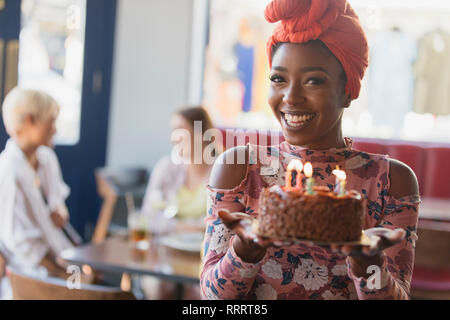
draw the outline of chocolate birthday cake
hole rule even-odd
[[[301,239],[336,242],[349,241],[358,241],[361,237],[363,226],[365,201],[357,191],[351,190],[340,196],[331,191],[326,187],[315,186],[312,194],[296,190],[286,190],[280,186],[276,185],[270,188],[263,188],[259,200],[259,214],[255,224],[255,231],[258,235],[280,240]]]

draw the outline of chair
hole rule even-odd
[[[69,289],[66,285],[66,281],[58,278],[42,278],[31,276],[12,270],[8,270],[8,276],[10,279],[14,300],[136,300],[136,297],[132,293],[123,291],[118,288],[114,288],[95,285],[87,285],[81,284],[81,289]]]
[[[427,149],[427,154],[426,161],[424,167],[424,171],[426,175],[424,179],[425,181],[424,196],[438,198],[450,198],[450,186],[448,182],[450,175],[450,169],[448,165],[450,161],[450,148],[446,147],[431,147]]]
[[[353,147],[364,152],[370,153],[381,154],[387,154],[387,150],[386,145],[378,141],[372,139],[368,139],[358,138],[353,140],[355,141],[354,142]]]
[[[416,243],[415,256],[415,262],[411,286],[411,297],[414,299],[446,299],[450,300],[450,231],[437,228],[418,228],[418,235],[419,239]]]
[[[95,172],[98,193],[103,198],[103,202],[100,211],[92,239],[92,243],[101,243],[106,237],[108,232],[112,232],[127,228],[127,217],[128,213],[124,197],[127,192],[131,193],[135,201],[136,207],[140,206],[145,193],[145,189],[147,185],[149,177],[149,171],[144,168],[124,168],[120,169],[112,168],[98,168]]]
[[[419,185],[421,195],[425,196],[424,192],[425,188],[425,177],[424,172],[424,167],[427,160],[427,149],[421,146],[408,144],[393,144],[387,146],[387,152],[391,158],[396,159],[403,162],[409,166],[413,170],[417,177]]]

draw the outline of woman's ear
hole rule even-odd
[[[32,115],[26,115],[24,120],[24,124],[33,125],[36,123],[36,117]]]
[[[343,106],[345,108],[349,108],[352,100],[350,96],[350,94],[345,93],[344,97],[344,101]]]

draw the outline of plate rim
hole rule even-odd
[[[162,236],[159,240],[160,241],[158,242],[167,247],[175,249],[182,251],[193,252],[201,252],[201,246],[204,240],[204,236],[202,236],[202,238],[200,242],[200,246],[194,248],[194,245],[189,246],[185,246],[186,242],[174,240],[178,237],[183,234],[202,234],[199,232],[183,232],[181,233],[173,233]]]
[[[270,240],[283,243],[284,246],[290,244],[294,245],[302,243],[310,243],[314,245],[321,246],[328,246],[332,244],[343,245],[356,245],[365,246],[369,247],[375,244],[374,240],[367,236],[363,229],[362,229],[360,239],[355,241],[332,241],[314,240],[301,238],[283,239],[278,239],[264,236],[256,234],[259,236],[266,239],[270,239]]]

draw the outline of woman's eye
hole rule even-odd
[[[306,83],[309,84],[316,85],[321,84],[325,82],[324,79],[318,78],[309,78]]]
[[[277,83],[284,82],[284,78],[280,76],[276,75],[273,75],[269,77],[270,81],[275,82],[273,83]]]

